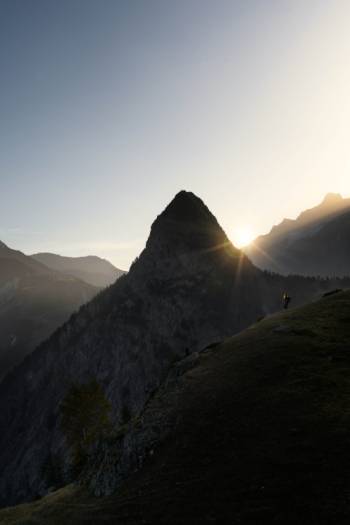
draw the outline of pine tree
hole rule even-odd
[[[103,390],[96,380],[91,380],[90,382],[79,385],[73,385],[67,393],[60,407],[61,415],[61,427],[65,435],[68,445],[72,451],[73,467],[76,473],[80,471],[86,462],[90,449],[99,439],[108,434],[111,430],[110,412],[111,406],[105,395]]]

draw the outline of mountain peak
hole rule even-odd
[[[0,249],[8,249],[8,246],[4,243],[1,241],[0,242]]]
[[[229,242],[227,236],[220,226],[217,220],[200,198],[195,195],[194,193],[182,190],[177,194],[161,214],[157,218],[154,222],[151,229],[151,234],[148,241],[148,246],[155,241],[157,242],[161,239],[167,243],[181,250],[184,248],[192,250],[208,248]]]
[[[180,190],[175,196],[160,216],[160,217],[183,222],[193,221],[193,220],[202,222],[204,220],[208,220],[208,216],[214,217],[213,216],[202,200],[193,193],[185,190]]]
[[[322,204],[333,204],[339,203],[344,200],[340,193],[333,193],[329,192],[331,193],[327,193],[322,202]]]

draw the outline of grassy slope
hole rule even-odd
[[[337,294],[302,308],[272,316],[203,355],[196,367],[186,373],[178,389],[172,409],[176,422],[172,436],[164,442],[146,462],[144,468],[131,476],[115,497],[96,499],[90,498],[81,490],[69,486],[35,503],[0,511],[0,524],[24,524],[123,523],[174,524],[226,523],[239,524],[347,524],[350,518],[350,292]],[[151,401],[148,411],[161,410],[162,404],[169,406],[169,395]]]

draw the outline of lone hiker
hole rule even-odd
[[[288,309],[289,304],[291,300],[291,298],[286,291],[285,293],[284,291],[283,298],[283,307],[284,309]]]

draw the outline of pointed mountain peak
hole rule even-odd
[[[7,250],[9,249],[7,245],[1,241],[0,242],[0,249],[7,249]]]
[[[227,237],[214,216],[200,198],[193,193],[184,190],[179,192],[161,214],[157,218],[152,225],[150,237],[147,244],[149,246],[156,241],[157,243],[161,240],[170,246],[171,245],[177,249],[203,249],[229,242]]]
[[[163,219],[170,219],[182,222],[202,222],[213,221],[217,224],[216,220],[202,200],[193,193],[183,190],[177,194],[159,217]]]

